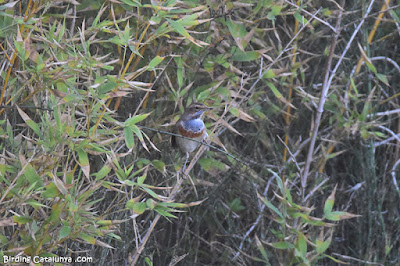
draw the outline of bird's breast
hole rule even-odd
[[[204,122],[200,119],[193,119],[191,120],[185,121],[181,121],[180,125],[178,126],[179,134],[186,137],[191,138],[197,138],[201,137],[204,133],[205,131],[205,127]]]

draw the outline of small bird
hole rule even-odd
[[[189,105],[185,110],[184,114],[180,118],[176,124],[176,127],[178,134],[185,137],[194,139],[198,141],[202,141],[208,137],[205,125],[202,119],[203,114],[208,110],[212,109],[204,104],[195,102]],[[187,161],[189,157],[189,153],[193,152],[193,151],[201,144],[195,141],[183,138],[172,136],[171,142],[173,146],[178,146],[182,151],[186,153],[186,159],[185,164],[183,169],[185,169]]]

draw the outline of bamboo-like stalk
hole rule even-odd
[[[318,133],[320,123],[323,111],[324,111],[324,106],[325,102],[332,79],[335,73],[333,72],[331,75],[331,66],[334,53],[338,38],[340,34],[340,27],[343,11],[340,7],[339,12],[337,20],[335,30],[336,28],[336,33],[333,38],[331,44],[330,51],[326,65],[322,91],[317,111],[317,114],[314,123],[314,127],[312,131],[312,134],[305,167],[303,174],[301,178],[301,183],[303,191],[303,200],[305,195],[305,189],[307,184],[307,180],[309,173],[311,163],[313,159],[313,156],[315,144]],[[346,1],[342,0],[340,6],[343,7],[345,2]],[[340,60],[336,66],[341,62]],[[334,68],[337,69],[337,67]]]
[[[390,0],[386,0],[386,1],[382,6],[378,16],[375,21],[374,25],[368,37],[368,44],[372,43],[373,38],[385,12],[389,8]],[[322,173],[324,170],[326,162],[326,157],[325,155],[318,164],[319,165],[318,170],[319,173]],[[355,75],[359,73],[362,65],[365,59],[361,56],[357,64],[355,72]],[[326,153],[328,155],[332,153],[335,148],[337,144],[338,143],[330,143]],[[350,94],[350,92],[353,88],[352,84],[350,84],[349,91],[347,95],[348,98]],[[341,114],[343,114],[345,110],[344,108],[341,108]]]

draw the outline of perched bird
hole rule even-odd
[[[184,114],[180,118],[176,124],[176,130],[178,134],[185,137],[194,139],[198,141],[202,141],[208,137],[205,125],[202,119],[203,114],[208,110],[212,109],[204,104],[195,102],[188,106],[185,110]],[[172,136],[171,142],[173,146],[178,146],[182,151],[186,153],[186,161],[184,166],[184,170],[189,157],[189,153],[193,152],[201,143],[195,141],[179,137]]]

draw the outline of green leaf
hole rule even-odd
[[[150,189],[146,187],[144,187],[142,186],[141,188],[153,197],[159,200],[160,200],[160,197],[154,192]]]
[[[175,57],[174,60],[176,62],[177,66],[177,75],[178,85],[179,89],[182,88],[183,84],[183,68],[182,57]]]
[[[364,60],[365,64],[366,64],[367,68],[375,74],[377,74],[377,70],[373,64],[368,60]]]
[[[78,238],[79,238],[83,240],[92,245],[95,245],[96,243],[96,239],[88,234],[81,232],[79,233],[78,234]]]
[[[49,222],[51,222],[55,223],[56,221],[60,222],[60,215],[63,209],[63,207],[60,202],[57,203],[52,206],[51,214],[50,217]],[[57,222],[56,224],[58,224]]]
[[[42,192],[42,196],[45,198],[53,198],[60,194],[56,186],[53,182],[51,182],[45,187],[45,191]]]
[[[226,171],[227,169],[227,165],[223,163],[212,158],[202,158],[198,161],[199,163],[203,169],[204,170],[210,173],[214,172],[215,170]]]
[[[145,259],[144,259],[146,264],[149,266],[153,266],[153,262],[152,262],[151,258],[147,257],[145,257]]]
[[[96,92],[100,95],[105,94],[111,91],[116,88],[117,88],[118,84],[117,83],[112,81],[109,81],[102,84],[97,88]]]
[[[109,234],[106,235],[109,236],[110,236],[116,239],[121,241],[123,239],[121,237],[113,233],[109,233]]]
[[[134,132],[142,143],[144,141],[143,136],[140,130],[136,125],[132,125],[131,127],[130,125],[130,128],[133,132],[133,134]]]
[[[26,199],[26,203],[32,206],[33,207],[47,207],[47,206],[40,203],[32,199],[28,199],[27,201]]]
[[[273,83],[269,82],[266,82],[267,86],[271,89],[273,93],[278,99],[282,98],[282,95],[278,90]]]
[[[130,118],[124,122],[124,126],[131,126],[136,124],[137,123],[142,121],[148,117],[151,113],[145,113],[147,114],[136,115]]]
[[[90,175],[90,168],[88,156],[87,152],[82,148],[78,148],[77,152],[78,154],[79,159],[79,163],[81,167],[82,171],[86,177],[89,177]]]
[[[121,0],[122,2],[130,6],[135,7],[140,7],[142,6],[139,1],[133,0]]]
[[[302,234],[300,234],[297,242],[297,248],[302,256],[302,257],[306,257],[305,256],[307,252],[307,246],[306,237]]]
[[[333,208],[335,196],[335,194],[336,190],[337,184],[331,194],[325,202],[324,209],[324,214],[325,216],[329,216],[331,213]]]
[[[138,185],[142,185],[144,182],[146,178],[146,175],[143,175],[137,178],[137,183]]]
[[[163,161],[157,160],[153,160],[152,163],[155,168],[161,172],[164,172],[165,170],[165,163]]]
[[[146,200],[146,206],[151,210],[153,210],[157,204],[156,203],[154,200],[149,198],[149,199]]]
[[[386,75],[378,73],[376,75],[378,79],[386,85],[389,86],[388,80]]]
[[[156,208],[155,207],[155,211],[159,213],[161,215],[167,218],[168,217],[173,218],[177,218],[176,216],[162,209]]]
[[[129,127],[125,127],[123,130],[124,134],[124,138],[126,146],[127,146],[129,150],[130,149],[135,145],[133,132],[132,131]]]
[[[175,208],[187,208],[188,206],[188,204],[181,203],[169,202],[162,202],[158,203],[158,206],[170,207]]]
[[[256,244],[258,249],[262,255],[265,261],[267,262],[266,265],[270,265],[268,255],[266,251],[261,242],[257,236],[255,236],[255,238]]]
[[[316,243],[316,250],[318,254],[324,253],[328,248],[330,246],[330,242],[329,240],[325,241],[323,241],[317,240]]]
[[[244,210],[245,208],[241,203],[241,199],[239,198],[235,198],[230,204],[229,202],[229,207],[233,210],[231,211],[238,212]]]
[[[28,164],[25,169],[24,176],[28,181],[30,184],[31,185],[35,184],[35,188],[43,187],[44,186],[43,179],[37,174],[35,170],[31,164]]]
[[[240,116],[240,112],[237,108],[233,107],[229,109],[229,112],[236,117],[239,117]]]
[[[269,69],[263,76],[264,79],[271,79],[276,77],[276,75],[273,70]]]
[[[277,214],[283,219],[284,219],[284,217],[282,213],[269,201],[265,198],[263,198],[264,204],[271,210]]]
[[[78,153],[79,161],[81,166],[85,166],[89,165],[89,161],[87,152],[82,148],[78,148],[77,153]]]
[[[42,136],[41,131],[37,123],[36,123],[23,111],[17,106],[17,109],[19,113],[22,118],[31,129],[40,137]]]
[[[188,39],[191,40],[193,39],[186,30],[183,26],[179,21],[175,21],[167,18],[166,19],[171,26],[175,31],[183,36]]]
[[[259,58],[259,53],[255,51],[251,51],[243,53],[240,49],[236,49],[236,50],[233,56],[232,55],[232,59],[233,61],[242,62],[246,62],[253,61]]]
[[[157,56],[156,57],[152,59],[146,69],[146,70],[150,71],[154,70],[155,67],[164,60],[165,57]]]
[[[26,224],[32,221],[32,218],[30,217],[24,216],[20,216],[14,215],[13,218],[13,222],[18,223],[20,225]]]
[[[126,208],[133,210],[136,214],[140,214],[144,213],[147,207],[145,202],[136,202],[132,199],[126,203]]]
[[[60,229],[59,234],[59,235],[58,239],[60,240],[64,238],[68,237],[71,232],[71,228],[72,227],[65,225]]]
[[[272,246],[278,249],[293,249],[294,247],[294,245],[290,243],[285,241],[280,241],[282,242],[277,242],[272,244]]]
[[[294,14],[295,19],[300,23],[303,25],[305,25],[308,21],[305,17],[301,15],[297,12]]]
[[[96,178],[96,180],[100,180],[102,179],[110,173],[111,169],[108,165],[104,165],[98,172],[94,174]]]

